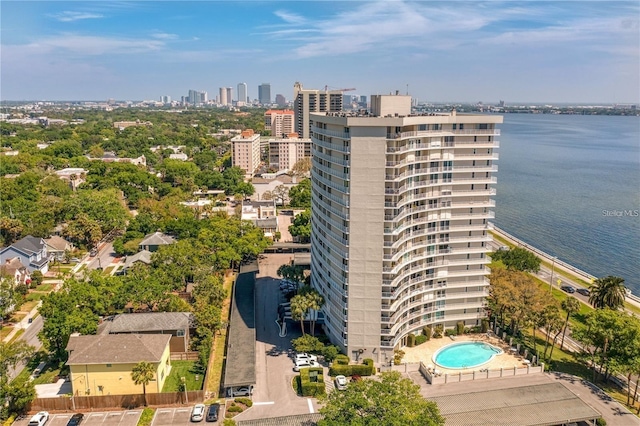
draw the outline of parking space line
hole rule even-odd
[[[275,401],[271,401],[267,402],[254,402],[253,404],[254,406],[265,405],[271,405],[275,404]]]
[[[314,413],[315,412],[313,406],[312,400],[309,398],[307,399],[309,410],[310,413]]]

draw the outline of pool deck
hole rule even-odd
[[[449,337],[437,338],[433,338],[422,344],[411,348],[407,347],[401,349],[406,352],[402,363],[414,363],[422,361],[428,367],[433,367],[445,374],[449,373],[453,373],[477,371],[484,369],[496,370],[502,368],[506,369],[516,367],[521,368],[527,365],[522,357],[513,355],[509,348],[508,344],[495,337],[489,337],[485,334],[470,334],[472,335],[456,336],[454,341]],[[473,367],[458,369],[450,369],[437,366],[433,360],[434,353],[446,346],[461,342],[479,342],[488,343],[503,350],[504,353],[497,355],[488,363]]]

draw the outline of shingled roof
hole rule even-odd
[[[43,239],[38,237],[34,237],[29,235],[13,243],[12,246],[17,249],[29,255],[40,252],[44,248],[45,244]]]
[[[160,362],[163,354],[169,343],[172,335],[164,334],[104,334],[102,335],[71,336],[66,349],[69,353],[68,365],[103,364],[120,364],[137,363],[143,361],[154,363]]]
[[[143,332],[173,330],[185,330],[193,327],[195,319],[193,314],[189,312],[154,312],[150,313],[143,313],[121,314],[115,316],[109,329],[109,333],[120,333]]]
[[[155,232],[155,233],[147,235],[145,237],[139,244],[139,246],[146,246],[165,245],[172,244],[176,241],[174,238],[161,232]]]

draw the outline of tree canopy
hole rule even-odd
[[[350,383],[344,391],[334,391],[329,394],[326,404],[319,412],[325,417],[318,422],[318,426],[342,426],[346,425],[359,426],[431,426],[444,425],[444,419],[440,414],[436,404],[423,398],[420,394],[420,387],[409,379],[403,378],[399,372],[392,371],[381,373],[380,380],[362,380]]]
[[[607,276],[607,277],[596,279],[590,289],[589,301],[595,309],[609,308],[614,310],[623,307],[626,295],[626,289],[623,278],[612,276]]]
[[[509,250],[501,250],[494,252],[491,256],[493,261],[500,261],[505,265],[507,269],[528,272],[533,272],[537,273],[539,271],[541,260],[533,253],[521,247],[517,247]]]

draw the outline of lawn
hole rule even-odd
[[[152,422],[155,413],[155,409],[151,408],[145,408],[143,411],[141,416],[137,424],[137,426],[150,426]]]
[[[215,336],[213,346],[210,357],[208,374],[207,379],[206,390],[212,393],[213,397],[218,397],[222,380],[222,374],[226,352],[226,334],[227,328],[223,327]],[[225,276],[224,288],[228,296],[223,303],[221,317],[223,321],[228,321],[230,312],[230,296],[233,283],[235,279],[235,275]]]
[[[35,291],[42,292],[48,292],[52,290],[53,288],[53,284],[45,283],[38,285],[35,290]]]
[[[175,392],[180,390],[181,378],[185,377],[186,386],[188,391],[201,390],[203,385],[204,373],[197,365],[197,361],[172,361],[170,366],[172,366],[170,374],[167,378],[163,387],[163,392]]]
[[[13,330],[13,326],[9,326],[5,325],[0,329],[0,341],[2,340]]]
[[[27,295],[25,299],[27,303],[28,302],[37,301],[41,300],[44,295],[43,293],[33,292]]]

